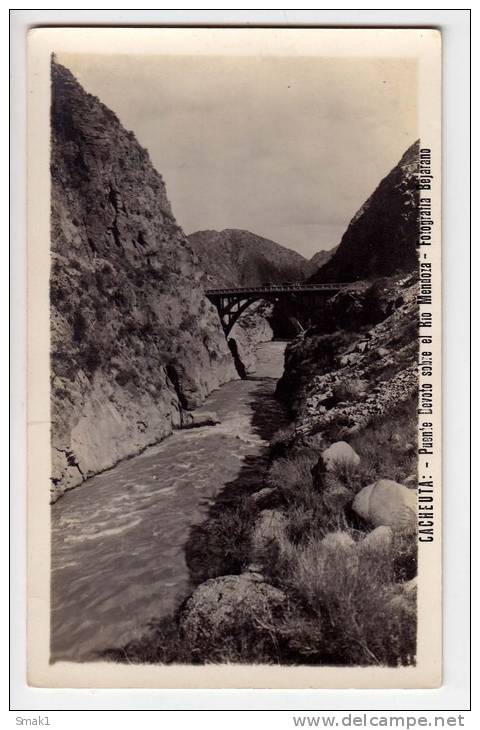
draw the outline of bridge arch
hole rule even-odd
[[[225,335],[228,339],[230,332],[241,315],[252,303],[262,300],[277,301],[281,299],[314,298],[327,298],[342,289],[348,288],[348,284],[331,283],[333,284],[290,284],[259,287],[227,288],[206,290],[204,295],[216,306]]]
[[[215,302],[219,315],[226,337],[228,337],[235,324],[248,307],[256,301],[261,301],[261,296],[244,298],[240,296],[233,296],[224,299],[223,301]]]

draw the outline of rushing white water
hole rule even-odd
[[[227,383],[208,397],[201,410],[215,411],[221,422],[217,425],[176,432],[163,442],[95,477],[65,494],[52,508],[52,594],[51,644],[53,660],[83,661],[96,658],[103,649],[121,646],[142,634],[149,622],[171,612],[188,591],[189,576],[184,549],[191,527],[204,521],[211,501],[227,485],[240,477],[247,483],[259,478],[256,461],[265,451],[268,439],[284,422],[283,410],[273,397],[275,382],[282,374],[285,342],[269,342],[258,347],[257,369],[252,379]]]

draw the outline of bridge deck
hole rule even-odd
[[[336,292],[342,289],[346,289],[352,286],[351,284],[341,283],[329,283],[327,284],[310,284],[306,285],[302,284],[282,285],[284,284],[277,285],[258,287],[224,288],[205,290],[206,296],[230,296],[234,295],[239,296],[253,296],[261,294],[268,294],[295,293],[313,293],[321,291],[329,291]]]

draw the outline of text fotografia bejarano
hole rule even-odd
[[[434,482],[432,476],[432,461],[434,457],[434,386],[433,327],[434,321],[432,307],[433,282],[431,257],[433,237],[432,199],[431,194],[433,179],[430,148],[421,148],[419,152],[418,175],[419,205],[419,223],[418,244],[420,252],[419,261],[419,290],[418,294],[419,316],[418,326],[419,330],[419,401],[418,405],[419,461],[418,508],[418,538],[420,542],[434,542]]]

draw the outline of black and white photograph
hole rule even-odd
[[[303,668],[312,683],[343,684],[358,670],[359,687],[385,683],[389,686],[437,686],[440,679],[440,508],[439,277],[439,110],[440,36],[436,30],[208,31],[208,45],[189,31],[164,31],[129,32],[129,44],[102,42],[102,29],[94,30],[91,45],[50,41],[42,57],[48,76],[41,108],[48,108],[48,245],[43,248],[48,272],[30,271],[47,287],[48,307],[48,398],[49,484],[31,471],[30,488],[48,511],[49,565],[42,589],[48,596],[48,669],[54,672],[130,671],[181,667],[217,668],[222,687],[222,668],[261,667],[280,672]]]

